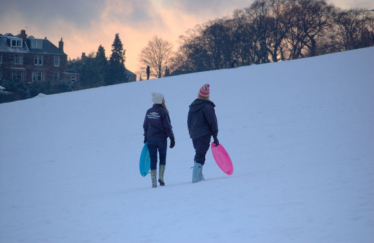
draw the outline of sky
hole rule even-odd
[[[19,34],[21,29],[25,29],[27,34],[39,38],[47,38],[57,46],[60,39],[64,40],[64,50],[70,60],[81,56],[83,52],[87,55],[96,51],[101,44],[105,49],[107,58],[111,53],[111,47],[116,33],[118,33],[126,51],[126,59],[125,64],[126,68],[135,73],[140,70],[139,55],[141,51],[153,37],[157,36],[172,43],[176,49],[178,45],[179,36],[184,35],[189,29],[193,29],[196,25],[205,23],[210,20],[231,16],[234,10],[249,7],[254,0],[217,0],[213,1],[207,0],[95,0],[86,1],[80,0],[35,0],[31,1],[17,0],[8,1],[0,0],[0,34],[8,33]],[[358,8],[374,9],[373,0],[328,0],[327,2],[343,9]]]

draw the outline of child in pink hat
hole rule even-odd
[[[188,128],[190,136],[192,140],[195,151],[194,164],[192,179],[192,183],[198,182],[204,179],[202,172],[203,165],[205,164],[205,157],[210,145],[211,137],[214,139],[214,143],[218,146],[219,142],[217,138],[218,132],[218,125],[214,107],[216,105],[209,99],[210,95],[210,85],[205,83],[200,89],[198,93],[198,98],[194,100],[190,106],[188,117]]]

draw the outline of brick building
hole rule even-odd
[[[21,33],[15,36],[11,34],[0,35],[0,80],[20,80],[26,82],[34,82],[49,81],[53,82],[70,81],[78,81],[79,75],[80,74],[67,72],[67,56],[63,50],[64,42],[60,40],[58,47],[51,43],[47,38],[43,39],[37,39],[32,36],[28,37],[25,30],[21,30]]]

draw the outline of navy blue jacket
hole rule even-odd
[[[218,125],[216,116],[214,108],[215,104],[209,100],[197,99],[188,107],[190,107],[188,115],[188,121],[187,121],[189,132],[190,137],[193,139],[198,138],[210,134],[213,136],[217,136],[218,132]]]
[[[153,107],[147,110],[143,125],[144,131],[144,135],[146,138],[159,137],[165,137],[165,138],[169,137],[170,139],[174,139],[174,135],[172,129],[170,118],[168,112],[161,106],[163,105],[155,104],[154,103]]]

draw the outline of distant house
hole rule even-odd
[[[125,70],[127,71],[125,71],[128,78],[128,80],[129,82],[136,81],[136,74],[132,72],[127,69]]]
[[[0,35],[0,80],[18,80],[26,82],[36,82],[49,81],[53,82],[70,81],[78,81],[80,74],[67,72],[67,56],[63,50],[64,43],[61,38],[58,48],[47,39],[36,39],[33,36],[27,37],[25,30],[21,30],[20,34],[14,36],[11,34]]]

